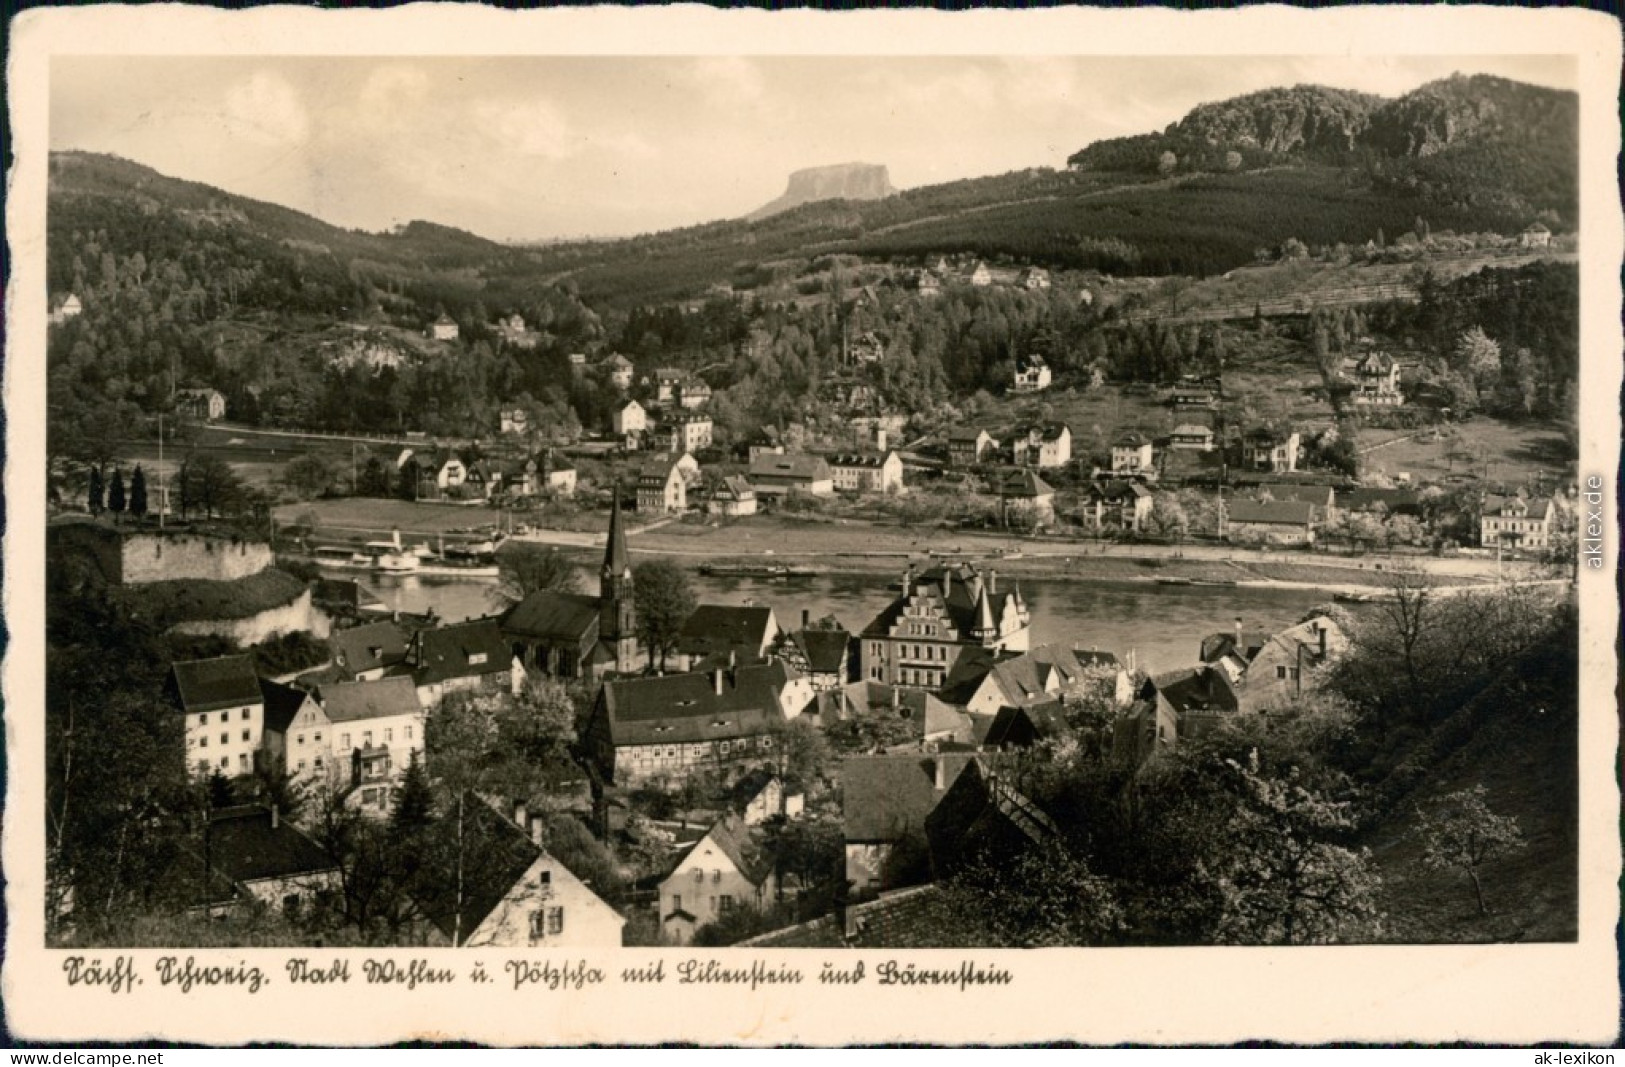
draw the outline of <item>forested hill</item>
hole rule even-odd
[[[1437,206],[1502,208],[1534,215],[1547,212],[1563,223],[1574,224],[1577,208],[1578,97],[1573,93],[1537,87],[1487,75],[1454,75],[1425,85],[1395,100],[1310,84],[1272,89],[1200,106],[1162,132],[1098,141],[1071,155],[1069,165],[1088,172],[1174,175],[1195,172],[1229,172],[1289,163],[1319,162],[1363,172],[1378,184],[1413,192]]]
[[[1443,79],[1393,101],[1317,86],[1275,89],[1198,107],[1164,132],[1097,143],[1074,155],[1069,171],[1033,168],[907,190],[876,200],[833,199],[807,203],[764,219],[719,221],[629,238],[516,248],[443,226],[418,221],[383,235],[346,230],[292,210],[170,177],[114,157],[74,152],[52,154],[49,261],[52,292],[75,288],[98,264],[74,260],[94,232],[100,250],[176,259],[199,240],[216,246],[255,278],[248,305],[328,312],[403,301],[432,316],[439,305],[460,320],[486,310],[538,307],[556,285],[602,312],[692,300],[719,286],[741,293],[809,258],[837,252],[920,262],[918,257],[960,252],[998,261],[1137,275],[1213,275],[1253,262],[1256,253],[1295,240],[1311,248],[1363,244],[1425,225],[1435,231],[1516,233],[1537,219],[1562,232],[1577,227],[1577,99],[1572,94],[1478,75]],[[229,301],[243,300],[226,277]]]

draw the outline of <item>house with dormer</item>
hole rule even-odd
[[[1072,460],[1072,433],[1066,424],[1058,422],[1048,422],[1022,428],[1014,434],[1011,445],[1014,465],[1048,469],[1064,467]]]
[[[604,780],[621,786],[656,778],[679,779],[693,773],[714,772],[735,777],[754,766],[775,761],[783,723],[803,712],[810,701],[810,687],[782,660],[765,663],[715,667],[707,671],[605,681],[582,737],[583,747]]]
[[[1053,376],[1047,361],[1037,354],[1029,354],[1017,358],[1015,362],[1011,390],[1016,393],[1031,393],[1045,390],[1052,384]]]
[[[710,827],[705,836],[683,853],[659,888],[659,913],[662,938],[679,945],[690,943],[696,930],[742,907],[763,909],[776,899],[777,881],[772,860],[743,817],[730,812]]]
[[[984,577],[972,564],[941,564],[916,575],[911,567],[903,576],[900,594],[865,627],[859,638],[860,669],[863,680],[908,688],[935,689],[942,686],[962,654],[972,649],[1024,651],[1029,647],[1031,617],[1018,589],[1000,590],[996,571]]]
[[[422,877],[414,883],[412,897],[426,923],[417,938],[429,946],[545,950],[620,948],[625,919],[544,847],[544,823],[520,810],[514,814],[529,827],[506,817],[477,795],[469,794],[448,804],[426,831]]]
[[[229,778],[253,773],[262,743],[265,720],[265,699],[251,655],[232,655],[173,663],[165,687],[171,704],[184,719],[185,765],[195,778],[207,778],[217,772]]]
[[[407,663],[423,707],[436,707],[448,692],[503,691],[516,695],[522,687],[525,672],[502,633],[499,618],[476,619],[417,631],[409,646]]]

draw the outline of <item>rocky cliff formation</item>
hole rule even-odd
[[[848,163],[802,169],[791,173],[785,194],[746,216],[749,221],[760,220],[804,204],[830,199],[868,200],[884,198],[896,192],[890,183],[886,166],[866,163]]]

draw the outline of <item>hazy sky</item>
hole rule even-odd
[[[1393,96],[1455,71],[1484,72],[1566,89],[1576,88],[1570,57],[1237,58],[874,57],[294,58],[256,57],[71,57],[52,60],[51,146],[113,153],[173,175],[295,208],[343,226],[377,230],[420,217],[504,240],[637,233],[742,215],[781,194],[789,171],[807,166],[856,161],[885,164],[899,189],[1035,166],[1063,166],[1069,153],[1098,138],[1162,129],[1197,104],[1268,87],[1312,82]]]

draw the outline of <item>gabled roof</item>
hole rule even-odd
[[[338,683],[319,687],[317,698],[327,716],[334,724],[421,713],[422,709],[413,680],[403,674],[373,681]]]
[[[810,671],[817,673],[835,673],[841,671],[846,660],[853,636],[844,630],[809,630],[798,631],[790,635],[790,639],[800,650],[806,658]]]
[[[997,491],[1001,496],[1033,499],[1054,494],[1054,489],[1037,474],[1029,468],[1001,473],[998,477]]]
[[[264,730],[269,733],[286,733],[310,695],[306,691],[267,679],[260,683],[265,699]]]
[[[501,624],[503,631],[524,637],[557,640],[584,640],[599,624],[601,609],[598,599],[580,594],[566,593],[548,589],[534,592],[512,608],[502,617]]]
[[[936,760],[953,758],[919,754],[850,756],[843,759],[841,769],[844,832],[847,842],[895,842],[913,832],[923,833],[926,818],[943,795],[936,788]],[[964,761],[959,761],[959,766],[948,766],[955,774],[963,769]]]
[[[1091,692],[1103,682],[1102,674],[1114,674],[1123,667],[1112,652],[1074,650],[1065,645],[1047,644],[1016,654],[976,651],[961,657],[949,674],[944,689],[944,695],[968,701],[990,675],[1007,706],[1029,706],[1048,702],[1062,695],[1075,695]]]
[[[633,366],[632,362],[623,355],[619,353],[613,353],[603,361],[606,366],[617,369],[631,369]]]
[[[1257,427],[1246,432],[1243,437],[1247,442],[1272,445],[1285,444],[1294,436],[1296,436],[1296,431],[1283,431],[1272,429],[1268,427]]]
[[[950,430],[947,436],[949,441],[953,441],[969,443],[975,443],[984,435],[992,436],[983,428],[959,426]]]
[[[1149,681],[1153,690],[1168,702],[1175,711],[1181,714],[1192,711],[1235,711],[1239,705],[1236,694],[1224,671],[1205,665],[1200,667],[1177,670],[1156,675]]]
[[[978,624],[980,594],[987,584],[973,565],[966,563],[944,565],[930,568],[910,580],[909,585],[914,596],[925,600],[927,606],[935,606],[939,613],[947,618],[958,634],[959,640],[968,640]],[[907,607],[909,595],[901,595],[895,599],[864,628],[863,635],[885,636]],[[1022,606],[1018,594],[1010,590],[988,593],[989,608],[995,619],[1002,618],[1008,605]]]
[[[827,461],[831,467],[879,469],[896,453],[892,451],[883,452],[875,451],[865,451],[861,452],[841,452],[828,454]]]
[[[1232,522],[1304,526],[1312,522],[1315,516],[1314,505],[1307,502],[1292,500],[1264,502],[1233,498],[1227,505],[1227,519]]]
[[[827,480],[831,478],[830,467],[823,457],[800,453],[760,453],[750,463],[750,476],[753,480],[767,478],[788,478],[802,480]]]
[[[1176,426],[1171,432],[1170,436],[1179,437],[1199,436],[1204,437],[1212,437],[1216,434],[1212,428],[1204,425],[1186,423]]]
[[[1025,736],[1030,732],[1033,737],[1050,737],[1062,734],[1067,728],[1063,705],[1057,700],[1025,707],[1006,706],[1000,709],[987,728],[982,743],[988,747],[997,748],[1011,742],[1012,738]]]
[[[508,671],[511,665],[512,655],[502,634],[498,620],[494,618],[485,618],[421,631],[416,636],[414,674],[417,685],[430,684],[453,678],[469,677]]]
[[[242,883],[267,879],[305,876],[335,870],[338,865],[316,843],[284,819],[274,818],[271,810],[253,804],[214,810],[209,819],[207,856],[209,864],[235,882]]]
[[[1149,488],[1137,481],[1119,480],[1091,483],[1085,492],[1089,499],[1113,502],[1149,497],[1153,495]]]
[[[410,640],[409,634],[395,622],[386,620],[332,632],[329,636],[328,643],[335,664],[353,676],[364,671],[388,667],[404,662]]]
[[[770,637],[770,627],[773,623],[773,613],[770,607],[702,604],[694,610],[685,622],[678,638],[678,650],[690,655],[701,655],[741,648],[759,651]]]
[[[730,811],[711,826],[706,835],[681,856],[673,868],[673,874],[681,873],[689,857],[708,840],[715,844],[747,880],[754,886],[761,886],[773,870],[773,860],[757,843],[744,819]]]
[[[731,497],[736,500],[755,499],[755,490],[744,477],[736,475],[730,475],[723,478],[713,495]]]
[[[1269,640],[1271,635],[1265,630],[1242,630],[1238,637],[1236,631],[1220,632],[1208,635],[1201,641],[1198,658],[1204,663],[1213,663],[1231,654],[1244,663],[1249,662]]]
[[[1391,511],[1414,511],[1419,507],[1420,499],[1416,490],[1393,488],[1353,488],[1341,491],[1338,498],[1339,507],[1344,510],[1355,511],[1371,510],[1380,505]]]
[[[1481,514],[1493,516],[1514,514],[1536,520],[1542,520],[1546,518],[1551,505],[1550,499],[1543,497],[1532,499],[1517,495],[1500,495],[1490,494],[1485,497]]]
[[[617,746],[640,744],[701,742],[767,734],[784,722],[778,699],[792,672],[780,660],[764,664],[742,666],[732,670],[678,674],[605,682],[600,697],[607,715],[612,741]]]
[[[1119,434],[1112,440],[1112,448],[1139,448],[1152,443],[1151,438],[1137,430],[1130,429]]]
[[[1016,437],[1030,439],[1035,438],[1045,441],[1059,441],[1063,435],[1070,435],[1070,429],[1066,424],[1058,422],[1047,422],[1020,428],[1016,433]]]
[[[181,662],[172,664],[172,674],[182,711],[189,713],[206,712],[228,707],[259,704],[264,700],[252,656],[244,654]]]
[[[425,890],[414,895],[417,903],[428,919],[448,937],[471,936],[543,854],[541,850],[526,834],[473,793],[467,793],[461,805],[454,804],[427,829],[428,844],[422,851],[426,875],[418,882]]]

